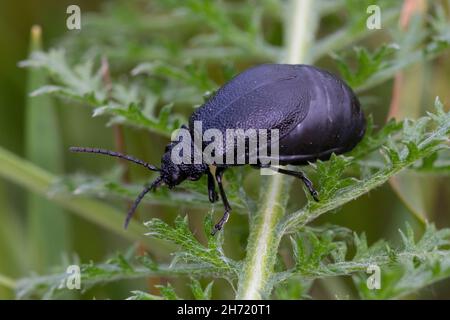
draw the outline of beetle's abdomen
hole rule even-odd
[[[308,86],[311,99],[308,113],[303,121],[298,124],[280,140],[280,163],[303,164],[309,161],[312,162],[318,159],[326,160],[333,153],[340,154],[351,150],[363,137],[365,130],[365,119],[358,100],[351,89],[341,80],[328,72],[312,67],[304,67],[302,71],[309,74],[309,81]]]
[[[254,129],[279,130],[279,162],[283,164],[302,164],[319,159],[327,159],[332,152],[341,153],[351,150],[362,138],[365,128],[365,120],[357,99],[353,92],[342,80],[326,71],[306,65],[267,64],[251,68],[239,74],[218,90],[214,96],[191,115],[189,126],[192,135],[194,128],[194,121],[202,121],[202,133],[209,129],[217,129],[224,133],[229,129]],[[228,149],[223,149],[219,154],[226,154]]]

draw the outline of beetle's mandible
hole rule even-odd
[[[366,122],[358,100],[352,90],[343,80],[327,71],[307,65],[265,64],[248,69],[236,76],[217,91],[215,95],[200,107],[190,116],[188,129],[194,135],[194,121],[201,121],[203,130],[213,128],[224,132],[228,129],[279,129],[279,164],[305,165],[316,160],[327,160],[332,153],[341,154],[349,151],[354,148],[364,135]],[[214,175],[207,163],[175,164],[171,158],[172,143],[167,146],[161,161],[161,169],[131,156],[103,149],[72,147],[70,151],[79,152],[98,153],[121,158],[141,165],[152,171],[158,171],[161,175],[141,192],[128,212],[125,222],[126,227],[139,203],[145,195],[163,184],[171,189],[185,180],[198,180],[206,173],[209,200],[214,203],[218,198],[216,191],[216,181],[225,212],[223,216],[215,226],[212,235],[221,229],[228,219],[231,209],[225,193],[222,181],[223,174],[230,164],[217,164]],[[296,177],[302,180],[314,199],[318,202],[318,195],[309,179],[300,171],[293,171],[277,167],[264,165],[260,162],[252,165],[258,168],[266,167],[280,173]]]

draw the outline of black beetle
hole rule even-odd
[[[363,137],[365,130],[365,119],[358,100],[349,86],[337,76],[313,66],[304,65],[264,64],[249,69],[236,76],[217,91],[214,96],[205,103],[192,114],[189,121],[189,131],[193,133],[193,121],[202,121],[203,129],[214,128],[224,131],[229,128],[247,129],[252,128],[279,129],[279,164],[305,165],[316,160],[327,160],[332,153],[341,154],[350,151]],[[215,180],[208,163],[190,164],[175,164],[171,158],[172,143],[167,146],[161,161],[161,169],[133,157],[104,149],[71,147],[72,152],[81,152],[98,153],[125,159],[141,165],[152,171],[159,171],[161,175],[141,192],[130,209],[125,222],[125,228],[144,195],[162,184],[172,188],[185,180],[198,180],[203,174],[207,174],[209,200],[214,203],[218,198],[215,188],[216,180],[225,211],[223,216],[215,226],[212,235],[221,229],[228,219],[231,210],[222,183],[223,174],[228,165],[224,164],[216,165]],[[303,173],[269,166],[272,170],[301,179],[315,200],[318,201],[318,195],[311,182]],[[259,163],[253,166],[260,168],[265,167]]]

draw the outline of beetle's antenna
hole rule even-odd
[[[139,204],[145,195],[149,192],[155,189],[161,184],[162,180],[161,176],[160,176],[155,180],[151,183],[152,184],[146,186],[138,196],[134,202],[132,206],[128,212],[125,221],[124,226],[125,230],[127,228],[130,221]]]
[[[84,153],[96,153],[110,156],[119,158],[136,163],[152,171],[160,171],[160,169],[142,160],[136,158],[132,156],[104,149],[93,148],[77,147],[70,147],[69,151],[73,152]]]

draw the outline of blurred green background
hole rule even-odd
[[[132,246],[132,242],[51,204],[46,204],[49,209],[44,221],[37,221],[29,205],[34,201],[43,202],[32,197],[24,188],[0,178],[0,275],[4,275],[6,279],[17,279],[34,273],[45,274],[51,271],[53,266],[67,265],[69,261],[101,261],[113,253],[126,250]],[[48,0],[42,1],[0,1],[0,145],[23,158],[29,157],[30,147],[27,147],[27,133],[26,106],[30,89],[30,70],[17,67],[18,62],[27,58],[30,47],[30,28],[37,23],[42,27],[44,49],[55,47],[64,36],[83,37],[83,31],[67,31],[66,26],[66,7],[71,4],[78,4],[84,13],[101,11],[106,1],[110,5],[116,1],[87,0],[83,1]],[[382,237],[399,241],[397,230],[404,227],[406,220],[419,232],[423,227],[418,215],[436,223],[437,227],[450,227],[450,187],[448,177],[414,177],[414,185],[405,182],[411,188],[403,188],[407,198],[406,204],[388,183],[335,212],[322,217],[318,223],[332,223],[347,227],[357,232],[366,232],[370,243]],[[55,139],[61,159],[48,159],[43,161],[55,161],[56,165],[46,169],[55,174],[82,172],[101,173],[112,169],[118,163],[108,158],[75,156],[67,151],[70,145],[93,146],[114,149],[114,130],[106,125],[107,121],[103,118],[92,118],[92,109],[80,107],[69,107],[70,103],[57,99],[40,97],[41,104],[52,104],[56,121],[45,125],[55,125],[56,131]],[[401,97],[403,105],[409,106],[402,113],[416,116],[423,114],[426,107],[432,106],[435,96],[439,96],[447,107],[450,103],[450,56],[448,52],[435,60],[416,64],[404,72],[408,88],[404,91],[418,93]],[[123,128],[127,152],[157,164],[167,140],[140,130]],[[388,81],[365,93],[361,99],[366,113],[372,113],[376,123],[381,126],[387,117],[391,100],[393,81]],[[158,278],[145,281],[130,281],[96,288],[82,294],[82,298],[124,298],[129,291],[135,289],[148,290],[153,284],[163,283],[167,280]],[[172,218],[181,211],[190,214],[191,224],[194,229],[200,225],[206,210],[186,210],[182,208],[167,208],[159,206],[146,206],[140,213],[146,217],[155,216]],[[335,298],[334,294],[348,294],[344,280],[318,280],[311,293],[314,298]],[[446,280],[424,290],[416,297],[427,298],[450,298],[450,281]],[[246,234],[235,236],[229,234],[226,248],[230,256],[238,258],[244,257]],[[333,30],[342,20],[349,19],[344,15],[340,17],[331,16],[324,19],[318,33],[325,34]],[[388,37],[387,33],[380,32],[361,43],[369,47],[381,42]],[[146,172],[137,168],[131,168],[131,180],[145,181]],[[0,299],[13,298],[15,293],[0,282]],[[246,221],[246,216],[236,214],[230,222],[235,230]],[[303,199],[303,191],[296,182],[292,198]],[[319,65],[336,69],[329,57],[319,60]],[[279,41],[281,31],[271,25],[274,29],[273,42]],[[185,282],[176,280],[175,284],[179,290],[185,290]],[[118,209],[125,212],[126,203],[117,200]],[[95,42],[96,32],[91,30],[89,34],[90,40]],[[52,248],[40,245],[51,242]],[[104,52],[106,56],[114,53]],[[80,296],[75,292],[73,298]]]
[[[28,56],[30,44],[30,30],[33,25],[41,25],[43,32],[43,47],[48,48],[56,44],[57,40],[68,32],[66,26],[66,8],[74,1],[39,1],[28,0],[20,2],[0,1],[0,45],[2,49],[0,53],[0,87],[0,144],[21,157],[26,157],[26,121],[25,112],[28,88],[29,75],[26,69],[19,68],[17,64]],[[66,247],[58,255],[50,256],[47,252],[40,250],[40,246],[36,243],[38,235],[33,239],[30,220],[27,216],[27,191],[2,179],[0,185],[0,256],[0,273],[16,278],[35,272],[42,273],[50,270],[50,265],[59,265],[66,259],[71,258],[75,251],[82,260],[102,260],[110,249],[115,251],[129,244],[106,232],[99,232],[98,228],[74,216],[66,214],[62,225],[67,226],[62,230],[55,230],[59,225],[48,221],[49,234],[65,233],[57,239],[64,239],[64,243],[55,242],[56,250]],[[105,129],[104,121],[95,119],[91,121],[90,110],[81,108],[75,109],[65,108],[56,101],[51,101],[56,111],[60,137],[54,139],[60,139],[63,155],[62,165],[54,173],[75,171],[81,165],[94,172],[102,167],[102,163],[88,161],[83,166],[83,159],[75,159],[64,151],[80,137],[86,144],[95,143],[111,147],[111,130]],[[77,1],[83,11],[94,11],[99,9],[102,1]],[[10,298],[14,296],[10,290],[0,286],[0,298]],[[77,124],[90,122],[80,131]]]

